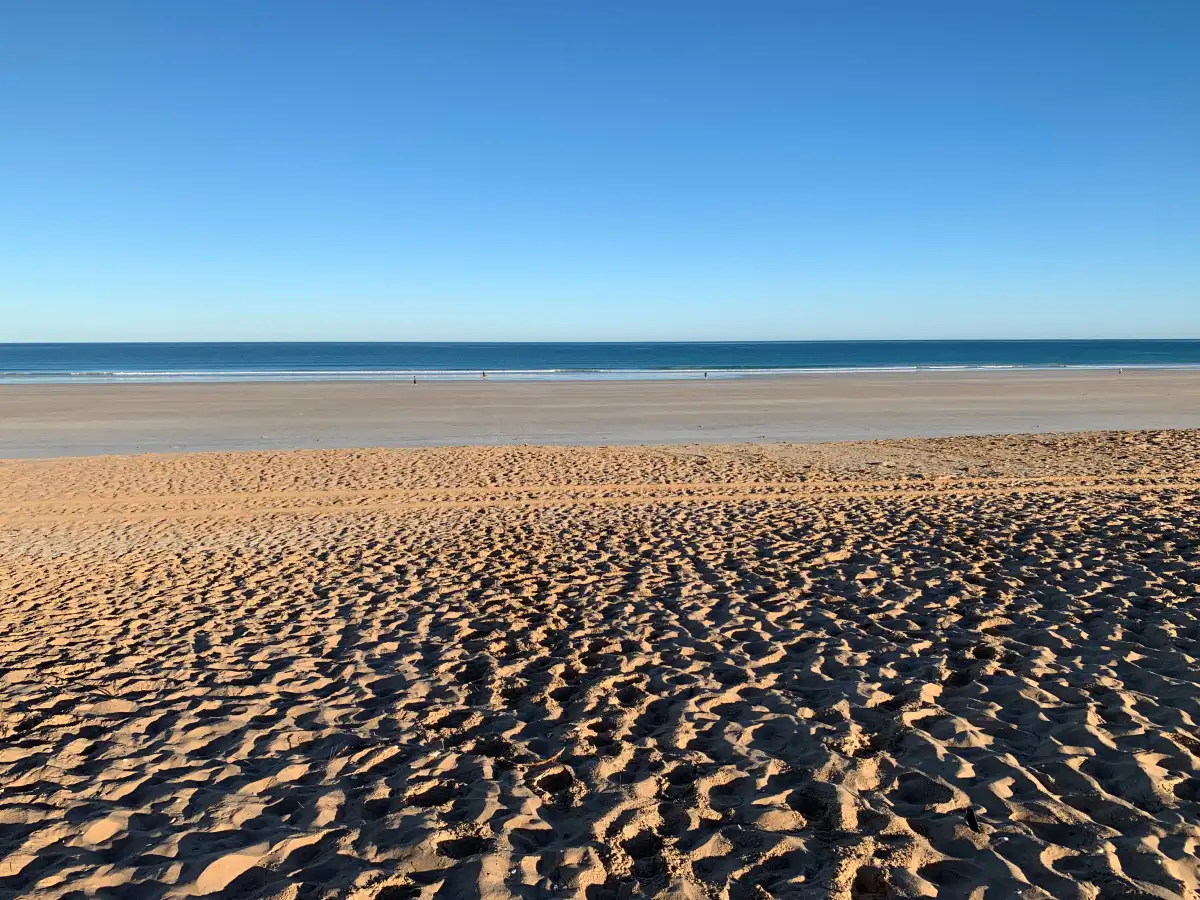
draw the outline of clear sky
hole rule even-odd
[[[796,0],[556,0],[499,2],[0,0],[0,340],[567,339],[779,339],[963,337],[1200,337],[1200,3],[1195,0],[895,0],[807,3]]]

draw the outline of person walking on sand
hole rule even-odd
[[[486,380],[487,376],[486,371],[482,371],[481,374],[482,380]]]

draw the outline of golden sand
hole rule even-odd
[[[0,462],[0,897],[456,897],[895,898],[1194,898],[1200,833],[1200,431],[723,447],[423,449],[116,457]]]

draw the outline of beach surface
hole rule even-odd
[[[708,443],[756,441],[822,441],[971,434],[1200,427],[1200,370],[1093,370],[811,373],[775,377],[670,381],[413,383],[407,382],[344,382],[64,385],[0,385],[0,458],[159,452],[450,445]]]
[[[1194,898],[1200,881],[1200,431],[1157,431],[814,444],[683,445],[667,447],[479,447],[120,456],[0,462],[0,897],[600,898]]]

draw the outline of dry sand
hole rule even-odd
[[[854,444],[641,448],[478,448],[193,455],[24,461],[0,465],[0,897],[515,897],[1152,898],[1196,897],[1200,832],[1200,431],[928,440]]]
[[[594,444],[847,440],[971,434],[1200,427],[1200,370],[1129,370],[1124,371],[1030,371],[843,373],[700,381],[398,383],[394,382],[59,385],[0,385],[0,457],[41,457],[118,453],[435,445]]]

